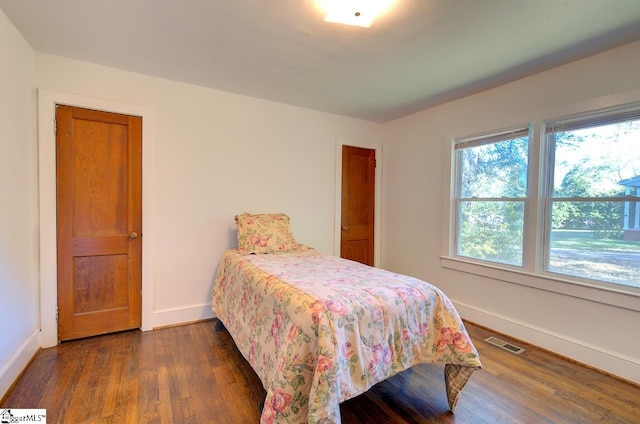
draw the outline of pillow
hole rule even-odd
[[[296,242],[290,229],[290,220],[288,216],[282,213],[268,214],[252,214],[245,213],[236,216],[237,228],[238,249],[241,254],[259,254],[297,250],[300,245]]]

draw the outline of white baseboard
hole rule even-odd
[[[35,329],[18,348],[5,364],[4,363],[0,369],[0,399],[4,396],[29,363],[40,347],[40,329]]]
[[[615,352],[609,351],[600,347],[593,346],[578,340],[535,327],[527,323],[520,322],[504,317],[457,302],[453,302],[458,311],[463,318],[470,321],[558,354],[613,375],[635,383],[640,384],[640,364],[636,358],[626,357]]]
[[[161,327],[180,324],[213,318],[214,315],[209,304],[205,304],[201,305],[196,305],[180,308],[176,308],[154,311],[153,316],[153,328]]]

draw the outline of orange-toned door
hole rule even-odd
[[[353,260],[373,266],[374,262],[374,222],[375,200],[375,150],[350,146],[342,146],[342,177],[341,210],[341,240],[340,257]]]
[[[136,328],[141,326],[141,294],[142,204],[141,200],[142,118],[59,105],[56,109],[56,153],[58,293],[58,339],[61,341]]]

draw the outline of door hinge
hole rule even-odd
[[[58,306],[56,306],[55,319],[56,322],[58,322],[59,315],[59,311]]]
[[[57,136],[57,121],[58,120],[54,119],[54,136]]]

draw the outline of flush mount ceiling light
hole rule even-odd
[[[338,23],[363,27],[370,27],[375,18],[387,10],[394,2],[394,0],[319,0],[320,5],[325,9],[327,13],[324,22]]]

